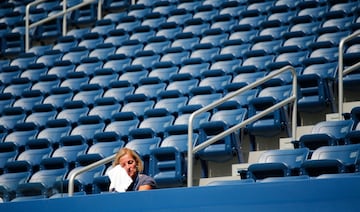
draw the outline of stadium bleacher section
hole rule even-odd
[[[360,2],[356,0],[333,1],[317,0],[193,0],[140,0],[132,2],[125,0],[103,0],[102,18],[97,21],[98,5],[96,1],[65,15],[70,29],[62,35],[61,18],[30,29],[30,49],[26,51],[24,24],[26,5],[32,1],[7,0],[0,2],[0,197],[4,204],[0,204],[0,209],[25,208],[43,211],[40,200],[52,199],[46,210],[60,211],[59,205],[81,203],[74,208],[91,211],[102,210],[96,204],[110,205],[114,201],[134,202],[144,198],[144,205],[120,206],[125,209],[176,210],[191,209],[265,209],[270,203],[273,209],[302,209],[353,210],[360,195],[360,174],[358,68],[342,77],[347,102],[351,105],[333,120],[327,118],[337,113],[339,57],[339,46],[343,38],[360,31]],[[288,148],[281,149],[281,138],[291,138],[291,107],[287,105],[274,111],[195,153],[196,188],[185,188],[187,184],[188,120],[192,113],[288,65],[295,69],[297,81],[298,130],[297,137],[289,142]],[[195,146],[280,102],[292,94],[293,75],[284,73],[227,101],[195,119],[193,141]],[[75,197],[61,198],[67,196],[69,177],[75,170],[109,156],[124,146],[135,149],[145,162],[145,172],[155,178],[159,186],[159,190],[117,196],[108,192],[109,179],[106,174],[110,163],[77,176]],[[36,4],[29,9],[30,24],[63,9],[63,1],[51,0]],[[346,43],[343,64],[345,68],[359,62],[359,37]],[[257,161],[249,161],[249,154],[264,151]],[[67,1],[68,8],[84,1]],[[157,205],[164,196],[170,201]],[[275,193],[279,187],[285,193]],[[90,204],[84,203],[91,198],[94,202]],[[296,200],[289,193],[298,194]],[[233,168],[233,163],[243,168]],[[339,192],[347,194],[338,198]],[[313,130],[300,131],[306,127]],[[231,175],[231,180],[222,180]],[[334,208],[332,201],[338,201]]]

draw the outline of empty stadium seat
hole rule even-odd
[[[127,112],[119,112],[113,115],[110,123],[105,127],[104,132],[113,132],[117,133],[120,137],[126,141],[127,141],[129,134],[130,131],[138,127],[140,121],[134,112],[129,111]]]
[[[38,139],[45,139],[49,141],[54,148],[55,149],[59,146],[59,142],[62,137],[67,136],[69,135],[72,128],[70,122],[65,119],[55,119],[53,120],[48,120],[45,125],[44,127],[45,128],[40,131],[36,137]]]
[[[26,114],[25,110],[21,107],[17,107],[13,106],[14,107],[5,107],[2,111],[1,115],[0,120],[1,125],[7,129],[13,129],[16,124],[24,122],[25,118],[26,118]]]
[[[116,99],[119,103],[123,103],[126,96],[133,94],[135,87],[131,85],[128,81],[122,81],[121,80],[112,82],[108,85],[108,89],[104,92],[103,97],[111,97]]]
[[[46,96],[51,92],[51,89],[56,88],[59,86],[61,81],[60,80],[57,75],[46,74],[39,77],[38,81],[32,84],[31,90],[38,90]]]
[[[66,60],[62,60],[55,62],[52,67],[48,70],[47,74],[51,74],[55,75],[61,79],[64,79],[68,73],[73,72],[75,71],[76,65],[71,62],[72,61]]]
[[[142,119],[146,110],[152,109],[155,103],[155,101],[154,100],[150,100],[148,97],[143,94],[133,94],[125,97],[125,102],[121,110],[121,112],[133,112],[137,115],[139,119]]]
[[[164,132],[165,128],[173,124],[175,117],[168,112],[165,108],[153,108],[155,109],[150,109],[145,111],[144,115],[144,119],[139,124],[138,128],[148,128],[152,129],[157,136],[162,137]]]
[[[307,134],[301,136],[298,141],[294,141],[295,147],[307,147],[312,151],[322,146],[328,146],[339,145],[344,144],[344,138],[353,128],[354,120],[338,120],[336,121],[322,121],[314,125],[311,131],[311,133]]]
[[[307,148],[298,148],[300,149],[278,150],[268,150],[261,154],[257,162],[250,165],[247,170],[247,178],[252,178],[255,180],[261,180],[270,177],[279,177],[296,176],[300,175],[300,169],[304,161],[306,161],[308,157],[309,151]]]
[[[97,99],[96,99],[94,103],[94,107],[89,110],[88,115],[97,115],[101,117],[105,122],[109,122],[112,116],[121,110],[121,106],[115,98],[111,97],[102,97]]]
[[[57,109],[58,109],[62,108],[65,102],[70,101],[73,97],[74,94],[72,90],[68,87],[56,87],[51,89],[47,97],[44,98],[43,103],[46,104],[50,104]]]
[[[49,104],[37,104],[33,106],[31,113],[26,117],[25,122],[32,122],[36,124],[39,128],[41,128],[45,125],[47,121],[55,119],[55,116],[56,118],[58,112],[57,112],[55,107],[53,105]]]
[[[90,106],[91,106],[95,103],[96,99],[101,97],[103,94],[103,88],[98,84],[85,84],[81,86],[79,92],[74,95],[72,100],[75,101],[82,101],[86,104]]]
[[[100,116],[96,115],[90,115],[86,116],[83,116],[78,119],[78,125],[71,130],[70,135],[81,135],[90,145],[92,142],[93,136],[97,133],[101,132],[104,130],[105,126],[105,122]]]
[[[66,101],[68,102],[64,102],[63,109],[63,110],[59,112],[56,118],[59,119],[65,119],[71,123],[73,124],[77,124],[76,123],[80,117],[87,115],[89,108],[83,101]]]
[[[91,80],[90,78],[89,84],[98,84],[100,87],[105,88],[112,82],[117,81],[117,80],[119,76],[113,69],[107,68],[101,68],[94,71],[93,76]]]
[[[358,171],[358,159],[355,155],[359,154],[359,144],[351,144],[353,145],[327,146],[320,147],[313,152],[310,159],[303,162],[301,167],[302,173],[312,177],[321,175],[322,174],[333,174],[349,172],[354,172]]]
[[[83,72],[88,75],[91,76],[93,75],[96,70],[102,68],[102,67],[104,63],[99,58],[95,57],[86,57],[82,59],[81,58],[80,64],[77,65],[75,69],[75,72]]]
[[[7,135],[4,139],[4,142],[12,142],[16,144],[19,148],[23,148],[27,143],[30,140],[36,138],[37,135],[39,131],[38,127],[33,123],[31,122],[25,122],[23,123],[18,123],[13,127],[13,131]]]
[[[107,57],[107,61],[103,64],[103,68],[110,68],[114,70],[115,72],[119,73],[123,73],[125,68],[131,65],[132,59],[124,54],[112,54]]]
[[[109,131],[107,132],[101,132],[94,135],[93,144],[89,148],[87,152],[87,154],[99,154],[104,158],[105,158],[112,155],[117,153],[119,149],[125,146],[125,141],[121,140],[120,136],[115,132],[113,131]]]

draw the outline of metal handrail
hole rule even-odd
[[[112,161],[115,159],[116,154],[114,154],[112,155],[100,160],[76,170],[69,175],[68,195],[71,196],[73,196],[74,190],[74,184],[76,176],[77,176],[82,173],[86,172],[95,168],[99,166],[103,165]]]
[[[239,129],[244,127],[248,124],[288,104],[297,100],[297,74],[295,70],[292,66],[286,66],[278,70],[270,73],[270,74],[260,79],[255,82],[244,87],[234,92],[227,95],[223,98],[214,102],[209,105],[199,109],[191,114],[189,118],[188,125],[188,155],[187,186],[192,188],[193,180],[193,155],[200,150],[206,147],[230,134]],[[193,123],[195,116],[212,109],[230,99],[246,91],[256,87],[263,83],[284,72],[290,70],[293,76],[292,87],[292,95],[278,103],[255,115],[230,128],[223,132],[194,147],[193,146]],[[297,115],[297,103],[294,103],[292,111],[292,131],[291,133],[293,141],[296,139]]]
[[[343,86],[343,76],[359,68],[360,66],[360,62],[358,62],[353,65],[352,65],[344,70],[344,63],[343,59],[344,55],[344,49],[345,43],[355,38],[360,35],[360,31],[358,31],[342,39],[341,40],[339,44],[339,50],[338,63],[339,67],[338,76],[338,112],[339,118],[340,120],[344,119],[342,114],[343,112]]]
[[[63,0],[63,9],[62,11],[33,23],[30,26],[29,19],[29,15],[30,7],[32,6],[40,3],[45,1],[47,0],[37,0],[26,5],[25,18],[25,50],[27,53],[30,47],[30,38],[29,34],[30,28],[32,28],[40,25],[44,23],[52,20],[61,16],[63,16],[62,33],[62,35],[66,35],[67,31],[67,19],[65,14],[66,14],[82,7],[95,2],[98,1],[97,15],[97,19],[100,20],[102,16],[102,0],[85,0],[82,2],[72,7],[68,8],[67,7],[67,0]]]

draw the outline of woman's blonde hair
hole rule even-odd
[[[142,159],[140,157],[135,151],[128,148],[121,148],[116,155],[114,160],[113,165],[114,166],[118,165],[121,157],[128,154],[132,156],[136,163],[137,169],[138,172],[141,173],[143,172],[144,167]]]

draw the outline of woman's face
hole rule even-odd
[[[129,176],[134,179],[137,173],[137,165],[135,159],[129,154],[127,154],[123,156],[119,159],[119,164],[124,168]]]

